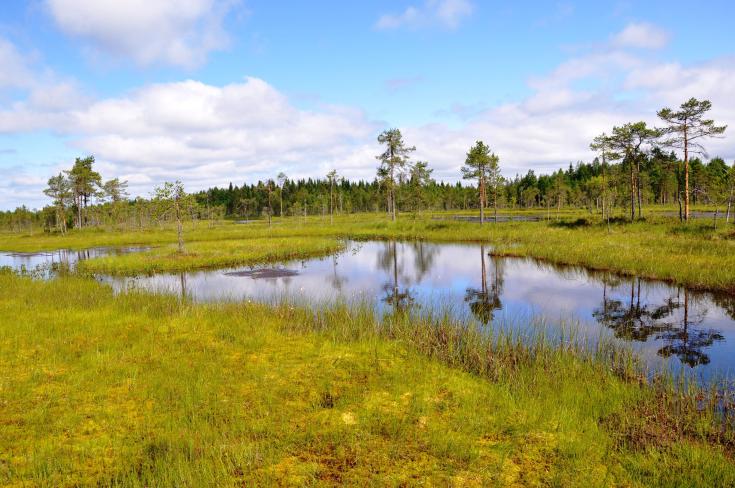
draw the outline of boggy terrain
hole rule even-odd
[[[196,304],[176,296],[129,291],[118,294],[87,276],[94,273],[133,274],[263,262],[334,252],[344,237],[484,241],[497,253],[525,255],[666,279],[694,287],[727,290],[734,286],[730,231],[703,223],[680,226],[662,218],[630,225],[608,226],[576,216],[557,222],[512,222],[480,224],[405,216],[394,225],[381,216],[349,216],[329,224],[319,219],[287,219],[266,223],[199,225],[185,229],[186,253],[175,251],[176,231],[167,228],[144,232],[74,231],[65,236],[1,236],[0,249],[21,251],[131,245],[151,246],[151,250],[84,260],[74,272],[44,281],[6,271],[0,275],[0,298],[0,482],[11,485],[119,485],[130,486],[407,484],[617,486],[725,486],[735,483],[729,395],[713,388],[709,391],[665,375],[646,375],[635,353],[610,340],[588,347],[573,338],[561,341],[537,323],[522,337],[490,326],[479,328],[438,315],[422,316],[398,312],[376,317],[370,306],[229,303]]]

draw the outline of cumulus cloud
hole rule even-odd
[[[312,111],[296,108],[286,96],[260,78],[247,78],[242,82],[217,87],[193,80],[145,86],[123,97],[104,99],[88,103],[81,108],[52,112],[36,109],[25,103],[0,113],[0,130],[12,131],[44,128],[55,130],[80,154],[94,154],[98,162],[98,168],[106,178],[119,177],[130,180],[133,193],[145,195],[156,185],[166,180],[181,179],[191,189],[271,178],[281,169],[291,177],[322,176],[331,168],[339,168],[341,174],[353,178],[371,178],[375,171],[374,148],[371,143],[379,127],[368,120],[362,111],[347,107],[324,105]],[[14,180],[5,180],[0,187],[12,188],[15,196],[22,197],[19,191],[26,188],[28,172],[21,169]],[[41,201],[41,181],[34,181],[37,193],[32,201]]]
[[[12,43],[5,39],[0,38],[0,65],[2,68],[0,71],[0,89],[25,87],[33,82],[33,77],[31,71],[25,58]]]
[[[120,57],[130,58],[143,66],[159,62],[190,68],[202,64],[210,52],[226,47],[229,41],[223,26],[223,20],[236,4],[236,0],[46,0],[47,10],[62,32],[87,40],[93,51]]]
[[[320,177],[333,167],[349,178],[374,178],[376,164],[374,157],[379,151],[375,138],[383,127],[357,108],[323,105],[307,110],[294,104],[286,95],[262,79],[250,78],[220,87],[194,80],[148,85],[119,97],[96,100],[81,100],[74,105],[54,106],[53,99],[61,97],[32,95],[0,110],[0,132],[21,132],[29,130],[55,130],[69,142],[75,154],[93,153],[106,178],[118,176],[130,180],[133,193],[145,195],[161,180],[181,179],[190,190],[268,178],[283,170],[291,177]],[[564,61],[545,75],[529,80],[530,95],[518,100],[490,107],[456,106],[439,113],[438,122],[400,127],[408,143],[417,146],[416,158],[429,161],[438,179],[456,181],[467,150],[478,139],[484,140],[500,155],[503,172],[507,177],[532,169],[544,172],[594,157],[588,147],[591,138],[615,125],[641,120],[657,125],[656,111],[664,106],[675,107],[692,96],[713,101],[712,119],[730,126],[725,138],[706,142],[710,154],[735,159],[735,83],[735,59],[723,57],[697,64],[657,61],[640,52],[607,46]],[[13,179],[0,180],[0,195],[9,195],[7,205],[43,201],[40,184],[20,169],[13,171]],[[44,168],[46,178],[62,167]]]
[[[191,80],[182,82],[147,86],[125,97],[103,100],[68,114],[70,130],[75,134],[74,145],[97,156],[111,171],[144,183],[179,178],[197,187],[271,177],[281,169],[292,176],[322,174],[332,167],[342,167],[361,151],[361,145],[371,139],[376,129],[359,110],[335,106],[323,106],[316,110],[301,110],[292,105],[286,96],[261,79],[248,78],[243,82],[219,87]],[[373,172],[373,166],[355,171],[342,170],[347,176],[365,177]]]
[[[60,76],[51,70],[38,66],[34,54],[22,52],[12,43],[6,39],[0,37],[0,66],[4,66],[0,73],[0,96],[4,96],[3,103],[0,107],[0,133],[30,131],[48,127],[59,120],[57,116],[87,99],[74,80]]]
[[[621,74],[619,83],[608,84],[609,67],[599,61],[598,54],[591,54],[589,58],[579,57],[572,64],[586,66],[585,85],[594,85],[596,80],[600,81],[596,89],[575,89],[573,85],[581,78],[560,76],[558,68],[546,78],[534,80],[535,92],[525,99],[490,108],[466,120],[459,126],[439,123],[407,128],[405,132],[411,144],[417,145],[416,158],[429,160],[437,168],[435,175],[441,178],[455,178],[468,147],[477,139],[484,139],[501,157],[501,166],[505,175],[510,176],[533,169],[539,172],[548,172],[578,161],[588,161],[595,156],[587,149],[593,137],[618,125],[642,119],[652,125],[661,125],[655,112],[665,106],[676,107],[691,97],[712,100],[713,108],[709,115],[720,124],[730,126],[725,138],[708,140],[706,144],[709,154],[733,160],[735,156],[735,86],[729,80],[735,79],[735,59],[720,58],[701,64],[686,66],[675,63],[654,62],[640,58],[629,60],[617,66]]]
[[[417,28],[438,25],[450,29],[456,29],[464,19],[472,14],[475,6],[468,0],[426,0],[424,4],[417,6],[409,6],[403,12],[396,14],[383,14],[376,23],[375,27],[382,30],[396,29],[402,27]]]
[[[659,27],[649,23],[630,23],[623,30],[613,37],[612,42],[614,46],[620,47],[648,49],[659,49],[665,47],[669,40],[669,34]]]

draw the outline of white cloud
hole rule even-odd
[[[261,79],[249,78],[242,82],[219,87],[193,81],[147,86],[126,97],[99,101],[82,110],[70,112],[69,119],[76,147],[94,154],[116,174],[127,175],[133,180],[145,174],[153,183],[177,177],[196,187],[271,177],[281,169],[294,176],[326,173],[329,167],[343,167],[343,162],[354,156],[364,142],[371,140],[376,127],[368,121],[361,111],[336,106],[323,106],[316,110],[302,110],[294,107],[284,95]],[[368,177],[374,170],[372,165],[359,171],[345,171],[348,177]]]
[[[332,167],[349,178],[374,178],[378,148],[375,138],[383,126],[372,122],[362,111],[353,108],[324,105],[308,110],[296,106],[288,97],[262,79],[251,78],[220,87],[193,80],[149,85],[119,97],[57,105],[52,102],[63,95],[43,97],[31,88],[27,98],[0,109],[0,132],[23,132],[31,130],[55,130],[68,140],[75,154],[94,153],[105,178],[120,176],[130,181],[133,193],[145,195],[162,180],[181,179],[191,190],[270,177],[282,170],[293,177],[323,176]],[[522,99],[485,109],[458,107],[456,119],[449,121],[451,109],[436,118],[442,122],[402,127],[407,143],[417,146],[416,158],[428,160],[438,179],[456,180],[467,150],[478,138],[487,142],[500,156],[504,175],[509,176],[532,169],[543,173],[594,156],[587,147],[594,136],[624,122],[643,120],[657,125],[656,111],[665,106],[675,107],[692,96],[713,101],[712,119],[730,126],[725,138],[705,142],[710,154],[735,159],[735,59],[719,58],[695,65],[657,61],[638,53],[605,45],[598,50],[564,61],[546,75],[529,80],[530,94]],[[44,201],[31,172],[20,169],[13,170],[13,179],[0,179],[0,206]],[[36,169],[46,178],[62,167]],[[55,84],[58,93],[77,92],[62,84]]]
[[[74,80],[61,77],[49,69],[39,67],[35,55],[19,51],[16,46],[6,39],[0,38],[0,64],[3,68],[0,72],[0,94],[3,98],[0,108],[0,132],[24,132],[52,126],[59,114],[85,101],[86,97],[82,93]]]
[[[465,18],[470,16],[474,10],[474,5],[468,0],[426,0],[422,6],[409,6],[401,14],[383,14],[376,23],[374,27],[384,30],[395,29],[403,27],[416,28],[437,25],[450,29],[456,29]]]
[[[127,57],[142,65],[148,65],[159,62],[186,67],[192,67],[203,64],[209,52],[227,47],[228,39],[222,25],[225,17],[235,5],[235,0],[45,0],[48,11],[62,32],[88,40],[93,51],[111,55]]]
[[[3,66],[0,70],[0,89],[7,88],[20,88],[25,87],[32,83],[33,77],[26,60],[12,43],[0,37],[0,66]]]
[[[676,107],[691,97],[712,100],[713,108],[709,115],[720,125],[730,126],[723,139],[708,139],[705,143],[710,156],[721,156],[730,161],[735,158],[735,85],[729,81],[735,78],[735,59],[719,58],[704,64],[685,66],[675,63],[658,63],[648,60],[631,58],[615,67],[621,74],[612,86],[603,80],[596,89],[576,89],[572,86],[581,78],[558,74],[567,71],[560,66],[546,78],[534,80],[535,92],[526,99],[494,107],[466,120],[458,127],[442,123],[409,128],[405,131],[409,142],[417,146],[416,158],[426,159],[436,168],[435,175],[441,178],[456,178],[466,151],[475,140],[483,138],[501,157],[501,166],[506,177],[532,169],[542,172],[552,171],[580,160],[588,161],[595,156],[587,149],[592,138],[602,132],[627,122],[643,120],[652,125],[662,125],[655,112],[665,106]],[[610,67],[601,62],[598,54],[591,54],[588,58],[580,57],[571,63],[586,73],[582,81],[593,86],[596,79],[608,80]]]
[[[625,27],[622,31],[613,37],[612,42],[614,46],[626,48],[659,49],[665,47],[669,40],[669,34],[659,27],[649,23],[631,23]]]

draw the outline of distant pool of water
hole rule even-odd
[[[79,261],[112,255],[118,255],[149,250],[149,246],[129,246],[127,247],[98,247],[79,250],[60,249],[52,251],[30,252],[14,252],[0,251],[0,268],[7,267],[17,271],[34,272],[37,276],[50,278],[58,267],[63,266],[73,269]]]

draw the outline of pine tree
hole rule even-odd
[[[663,141],[664,145],[683,150],[684,158],[684,220],[688,221],[690,214],[690,153],[706,154],[704,147],[699,140],[708,137],[716,137],[723,134],[728,126],[716,126],[714,120],[704,118],[705,113],[711,109],[711,102],[707,100],[700,101],[695,98],[691,98],[680,106],[680,111],[674,111],[668,107],[659,111],[658,116],[668,125],[661,131],[669,137]]]

